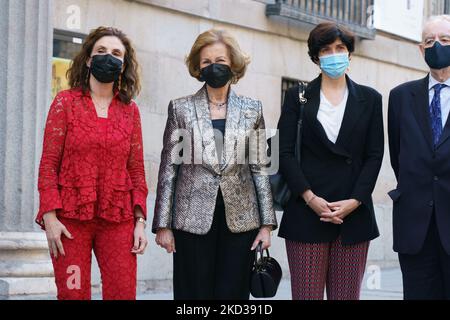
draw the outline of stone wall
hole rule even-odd
[[[54,289],[51,264],[48,257],[47,244],[44,233],[38,231],[33,220],[36,212],[37,196],[36,180],[38,159],[41,153],[43,122],[50,100],[52,40],[52,1],[29,0],[25,1],[3,0],[0,4],[0,42],[5,45],[0,56],[0,125],[0,181],[0,296],[28,293],[45,293]]]

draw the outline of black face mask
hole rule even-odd
[[[110,54],[104,55],[95,55],[92,57],[90,70],[92,74],[99,82],[104,83],[109,83],[114,82],[118,80],[121,74],[122,70],[123,62],[119,59]]]
[[[225,86],[232,78],[233,74],[229,66],[224,64],[215,63],[201,69],[200,81],[205,81],[210,87],[215,88],[220,88]]]
[[[432,69],[442,69],[450,66],[450,46],[442,46],[437,40],[432,47],[425,49],[425,59],[428,65]]]

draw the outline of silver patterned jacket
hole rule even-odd
[[[163,141],[157,188],[157,192],[152,231],[156,232],[159,227],[180,230],[199,235],[206,234],[212,226],[217,194],[220,186],[224,200],[227,225],[231,232],[238,233],[256,229],[263,225],[272,225],[274,230],[277,224],[268,176],[262,172],[263,166],[261,154],[266,145],[264,120],[260,101],[237,95],[230,89],[222,155],[217,157],[215,135],[211,121],[206,87],[202,87],[196,94],[174,100],[169,104],[167,121]],[[259,144],[249,143],[248,132],[256,132]],[[255,154],[255,149],[258,154],[255,161],[247,161],[249,157],[242,159],[242,154]]]

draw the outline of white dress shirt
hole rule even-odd
[[[441,109],[442,127],[444,128],[447,121],[450,109],[450,78],[446,81],[442,83],[444,84],[448,85],[442,89],[440,93]],[[431,105],[435,92],[433,88],[433,86],[439,83],[441,83],[437,80],[430,74],[429,81],[429,105]]]
[[[322,89],[320,93],[320,104],[317,116],[318,121],[319,121],[324,129],[326,134],[328,138],[331,142],[336,143],[342,123],[346,107],[349,92],[347,87],[344,96],[342,100],[338,105],[334,105],[329,102],[322,91]]]

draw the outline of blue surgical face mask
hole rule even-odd
[[[349,57],[349,53],[344,53],[340,54],[335,54],[331,55],[323,56],[319,58],[320,62],[320,67],[325,74],[334,79],[337,79],[344,75],[350,64]]]

